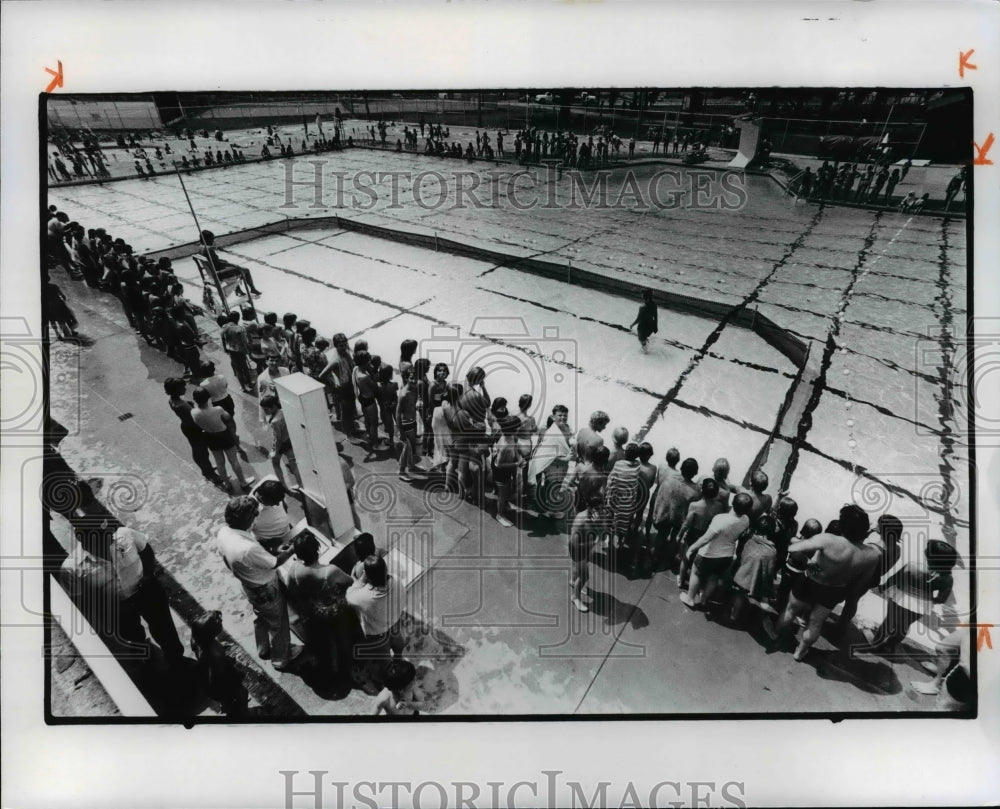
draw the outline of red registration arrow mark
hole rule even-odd
[[[54,77],[45,90],[46,93],[50,93],[57,87],[62,88],[64,83],[63,70],[61,61],[57,61],[58,69],[54,71],[48,67],[43,69]]]
[[[960,624],[956,626],[968,628],[973,627],[977,628],[977,651],[981,651],[984,646],[992,650],[993,649],[990,632],[990,629],[994,627],[994,624]]]
[[[975,141],[973,144],[976,151],[975,157],[973,161],[974,165],[992,165],[993,161],[985,157],[995,141],[994,133],[990,132],[981,148]]]
[[[961,78],[964,78],[964,73],[965,69],[974,70],[978,69],[978,67],[970,62],[968,60],[974,52],[974,48],[966,52],[959,52],[959,74]]]

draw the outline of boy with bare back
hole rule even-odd
[[[860,579],[870,576],[868,553],[862,544],[870,529],[868,514],[856,505],[846,505],[841,509],[839,520],[841,536],[826,532],[795,544],[796,552],[812,552],[805,575],[794,583],[790,600],[775,629],[780,638],[797,616],[805,618],[806,625],[793,658],[800,662],[819,637],[825,621],[832,610],[850,595]]]

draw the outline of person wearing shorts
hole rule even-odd
[[[836,605],[848,598],[860,579],[870,576],[870,562],[863,542],[870,529],[869,516],[855,504],[843,506],[838,519],[840,535],[826,532],[795,544],[796,553],[811,554],[805,575],[794,583],[788,605],[775,626],[775,633],[779,639],[798,617],[805,619],[806,625],[794,654],[795,661],[802,661],[811,647],[820,636],[825,620]]]
[[[793,583],[791,592],[792,596],[800,601],[821,606],[831,611],[839,604],[845,601],[850,592],[847,586],[842,586],[823,584],[812,579],[807,571],[805,575],[800,577]]]
[[[220,477],[226,477],[226,461],[228,460],[242,488],[247,490],[255,479],[252,475],[247,478],[237,457],[238,440],[232,418],[223,408],[211,404],[209,391],[197,386],[192,394],[196,406],[191,415],[194,422],[202,431],[205,443],[212,454]]]
[[[352,371],[352,382],[362,414],[368,439],[370,453],[374,453],[378,447],[379,441],[378,433],[379,411],[378,393],[379,391],[377,378],[370,370],[371,356],[368,351],[361,351],[356,354],[355,359],[356,364]]]
[[[680,565],[677,576],[677,584],[683,591],[689,586],[689,566],[687,552],[691,545],[702,537],[715,517],[726,512],[726,508],[719,497],[719,488],[715,478],[705,477],[701,484],[702,499],[690,503],[678,536],[678,542]]]
[[[688,591],[680,594],[680,600],[691,609],[695,609],[709,602],[720,582],[725,579],[732,563],[738,538],[750,525],[748,516],[752,506],[752,497],[742,492],[734,498],[732,512],[719,514],[714,517],[703,535],[689,547],[686,555],[689,562],[693,562]]]
[[[693,564],[694,569],[703,581],[707,581],[713,577],[721,578],[725,576],[732,562],[732,557],[708,557],[700,554],[695,557]]]
[[[817,519],[807,519],[803,525],[799,536],[791,543],[781,575],[776,599],[775,608],[779,615],[783,613],[788,603],[792,588],[797,581],[805,576],[809,555],[801,553],[797,547],[800,542],[822,533],[822,526]]]

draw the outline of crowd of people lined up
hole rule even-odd
[[[370,452],[398,450],[398,475],[404,483],[437,478],[448,489],[491,511],[497,522],[506,528],[540,518],[568,520],[570,557],[574,567],[570,598],[576,609],[587,612],[588,565],[602,551],[627,575],[645,575],[671,568],[684,591],[680,600],[692,609],[717,609],[721,599],[731,621],[740,625],[759,613],[761,626],[780,643],[798,620],[805,624],[795,655],[801,660],[818,638],[829,613],[840,604],[839,628],[844,630],[855,615],[859,599],[873,586],[887,588],[891,610],[870,646],[872,652],[890,651],[905,636],[910,625],[951,594],[950,572],[958,558],[953,546],[931,539],[922,560],[903,559],[900,520],[884,514],[874,527],[859,506],[847,506],[824,527],[815,517],[799,523],[797,503],[783,491],[772,497],[765,472],[753,470],[746,489],[729,481],[729,462],[722,457],[713,464],[711,476],[698,480],[699,462],[671,448],[660,465],[652,463],[655,450],[648,442],[634,442],[623,425],[611,431],[611,446],[605,446],[604,433],[612,419],[602,411],[592,413],[587,425],[574,434],[566,406],[554,405],[543,426],[537,424],[531,394],[521,395],[514,410],[503,397],[490,397],[482,368],[469,369],[462,383],[450,381],[451,368],[417,356],[417,341],[403,341],[396,369],[371,352],[363,338],[351,345],[343,333],[325,341],[310,324],[289,312],[278,325],[276,315],[265,316],[266,347],[254,348],[239,339],[230,344],[235,371],[247,367],[243,356],[249,349],[252,362],[268,364],[257,384],[262,392],[268,378],[297,367],[326,385],[333,420],[345,433],[362,435]],[[266,417],[278,406],[274,396],[261,400]]]
[[[53,182],[79,180],[106,177],[110,176],[102,149],[96,136],[89,130],[78,133],[76,139],[81,142],[78,146],[71,134],[55,133],[50,138],[56,149],[49,155],[48,166],[48,175]],[[67,160],[72,168],[72,175],[67,166]]]
[[[402,135],[395,143],[396,152],[416,152],[420,150],[419,138],[424,137],[423,154],[466,160],[484,159],[488,160],[513,158],[520,164],[537,163],[548,159],[557,160],[567,167],[590,168],[621,159],[622,151],[626,149],[629,160],[635,157],[636,141],[634,137],[626,141],[615,133],[611,125],[601,125],[585,137],[566,131],[549,131],[530,126],[513,132],[499,128],[493,135],[488,131],[474,130],[474,138],[464,145],[452,140],[450,127],[421,120],[419,126],[404,125]],[[685,157],[691,152],[703,154],[708,137],[708,131],[701,130],[694,132],[674,132],[673,155]],[[380,120],[366,128],[367,140],[374,145],[387,146],[388,129],[396,124]],[[671,139],[657,128],[652,135],[654,155],[659,152],[661,139],[665,156]]]
[[[686,152],[690,143],[698,143],[706,145],[716,145],[722,148],[737,148],[739,139],[739,129],[729,122],[725,127],[714,126],[708,129],[700,129],[693,132],[682,132],[676,126],[671,133],[670,127],[656,126],[649,127],[647,133],[647,140],[652,141],[652,154],[658,154],[662,143],[663,154],[666,155],[672,143],[673,147],[672,155],[677,156],[679,152]]]
[[[468,141],[464,149],[459,142],[448,143],[449,129],[432,125],[424,146],[424,154],[460,158],[470,161],[477,159],[505,159],[511,156],[520,164],[537,163],[548,159],[557,160],[569,167],[586,168],[608,163],[612,158],[618,159],[624,142],[612,132],[603,130],[584,139],[571,132],[551,132],[529,127],[512,133],[498,129],[493,138],[488,131],[474,133],[474,141]],[[417,149],[417,131],[404,126],[404,140],[397,142],[397,151]],[[635,138],[628,142],[629,157],[634,156]]]
[[[404,125],[402,135],[395,143],[396,152],[419,152],[418,137],[425,137],[423,154],[467,160],[512,158],[520,164],[537,163],[551,158],[569,167],[592,168],[620,159],[624,148],[630,160],[635,156],[636,139],[622,140],[609,124],[601,125],[585,138],[568,131],[545,131],[535,127],[526,127],[512,133],[502,129],[492,135],[487,131],[475,131],[473,140],[464,145],[451,139],[451,127],[428,123],[422,119],[419,125]],[[185,153],[177,153],[165,138],[162,144],[143,145],[137,133],[118,134],[117,143],[133,159],[136,176],[147,179],[166,172],[246,163],[245,147],[229,141],[222,131],[194,130],[188,127],[174,132],[176,139],[189,142]],[[57,150],[50,155],[48,173],[53,182],[110,177],[105,157],[96,136],[86,129],[52,138]],[[334,126],[332,138],[327,138],[321,124],[317,123],[318,136],[311,136],[306,123],[306,135],[296,151],[292,136],[268,124],[259,157],[264,160],[292,158],[298,154],[321,153],[353,146],[355,141],[353,134],[342,141],[340,125]],[[705,147],[710,133],[706,130],[684,132],[677,130],[673,137],[673,156],[692,162],[707,158]],[[388,146],[388,132],[397,122],[380,120],[364,127],[365,139],[373,145]],[[652,128],[653,154],[658,154],[662,140],[664,156],[668,153],[670,135],[661,128]],[[200,147],[195,140],[196,135],[206,139],[213,138],[219,144]],[[75,144],[75,139],[83,143],[82,149]]]
[[[709,475],[699,478],[700,462],[671,447],[658,465],[651,443],[632,440],[626,427],[616,426],[605,444],[611,417],[598,410],[574,433],[568,407],[556,403],[540,425],[531,393],[522,394],[515,405],[489,394],[485,371],[475,366],[456,382],[448,365],[417,356],[418,342],[404,339],[395,368],[370,350],[365,338],[351,342],[340,332],[328,340],[296,313],[263,313],[251,307],[218,316],[221,343],[243,392],[257,395],[259,417],[271,433],[270,459],[277,479],[261,485],[255,495],[234,497],[226,511],[227,532],[218,539],[228,567],[240,579],[257,615],[259,652],[280,670],[293,665],[285,605],[274,571],[293,554],[302,566],[302,595],[339,593],[333,606],[302,605],[302,613],[322,627],[324,664],[343,675],[356,661],[345,644],[359,628],[380,659],[400,644],[399,615],[386,615],[389,580],[382,557],[375,553],[362,553],[351,584],[335,566],[317,566],[316,551],[305,538],[293,546],[275,546],[290,530],[283,499],[301,486],[274,380],[299,370],[324,384],[333,422],[347,435],[358,435],[373,458],[381,452],[398,457],[398,476],[403,483],[436,481],[491,513],[506,528],[541,519],[565,521],[572,572],[569,599],[577,611],[589,611],[589,566],[603,553],[611,567],[633,577],[673,570],[687,608],[725,614],[733,624],[760,626],[778,645],[801,624],[795,659],[804,659],[834,608],[840,607],[839,630],[849,626],[862,596],[874,586],[884,590],[890,608],[868,651],[893,651],[913,623],[949,597],[956,549],[942,540],[928,540],[922,559],[903,554],[903,523],[883,514],[873,528],[868,513],[850,504],[824,526],[817,515],[799,522],[798,505],[786,491],[771,495],[766,473],[753,469],[746,488],[731,482],[729,461],[717,458]],[[130,246],[99,229],[86,232],[53,206],[49,211],[49,261],[118,296],[132,328],[183,365],[183,372],[163,386],[204,478],[221,488],[228,488],[227,462],[244,492],[255,482],[239,463],[248,459],[241,445],[227,379],[199,353],[198,308],[185,298],[168,260],[134,256]],[[219,258],[206,231],[202,251],[221,275],[230,274],[250,295],[259,294],[248,271]],[[943,651],[940,684],[954,669],[957,645]],[[341,610],[355,587],[357,625]],[[640,327],[640,341],[655,331],[655,310]],[[191,400],[184,399],[188,384],[195,385]],[[282,462],[297,482],[289,485]]]
[[[188,128],[174,133],[177,139],[188,141],[185,151],[173,148],[167,137],[159,133],[151,133],[145,145],[137,133],[119,134],[116,145],[126,151],[126,156],[132,159],[136,176],[146,179],[178,169],[189,170],[208,167],[241,164],[246,162],[245,146],[229,141],[219,129],[213,134],[206,130],[196,132]],[[95,135],[86,129],[52,137],[55,150],[49,155],[48,176],[53,183],[111,177],[106,157]],[[283,137],[278,129],[269,125],[258,156],[262,159],[291,158],[297,154],[291,135]],[[338,127],[329,140],[320,128],[319,136],[307,135],[298,148],[300,154],[319,153],[343,148]],[[198,146],[195,135],[219,141],[216,145]],[[158,134],[163,138],[163,143],[156,143]]]
[[[797,195],[807,199],[834,200],[890,206],[894,206],[901,212],[918,213],[927,205],[931,194],[925,193],[918,197],[916,192],[912,191],[900,198],[894,196],[896,186],[905,179],[912,165],[912,161],[908,159],[900,166],[891,168],[887,163],[871,163],[849,162],[831,165],[827,159],[814,174],[810,166],[804,170],[793,187]],[[963,167],[947,184],[945,199],[945,209],[950,208],[958,194],[966,190],[967,168]]]
[[[200,362],[199,345],[204,344],[204,336],[198,329],[194,316],[204,312],[184,296],[184,287],[173,273],[170,258],[155,261],[145,256],[136,256],[131,246],[120,238],[115,239],[102,228],[86,230],[54,206],[50,206],[47,233],[48,267],[63,266],[72,279],[85,281],[91,287],[110,291],[120,300],[129,325],[148,342],[184,364],[185,373],[193,373]],[[50,280],[47,284],[47,318],[60,340],[75,335],[76,320],[57,285]]]

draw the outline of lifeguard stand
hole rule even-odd
[[[246,297],[236,296],[235,289],[241,284],[246,285],[243,276],[220,280],[210,261],[203,255],[197,253],[192,256],[201,277],[204,307],[214,314],[225,314],[234,309],[242,309],[244,302],[253,308],[253,302],[248,290]]]

